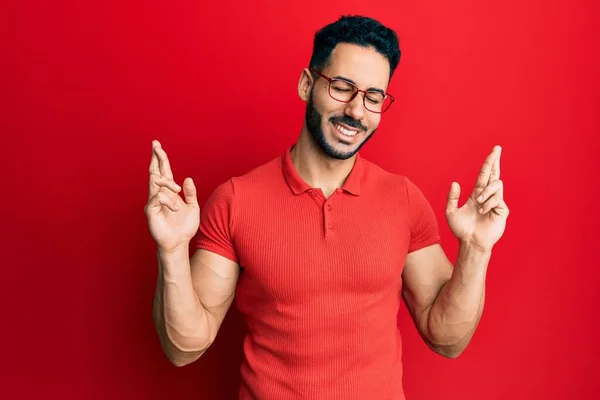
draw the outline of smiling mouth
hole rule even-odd
[[[341,125],[335,123],[333,124],[336,129],[345,136],[349,137],[353,137],[357,135],[357,134],[361,132],[359,130],[349,129]]]

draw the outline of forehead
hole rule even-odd
[[[339,43],[331,53],[329,63],[323,72],[332,77],[339,76],[352,80],[360,87],[373,87],[380,88],[385,90],[389,83],[389,76],[390,68],[388,60],[381,54],[371,47],[363,47],[355,44],[345,43]]]

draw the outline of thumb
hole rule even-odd
[[[183,185],[183,191],[186,203],[191,206],[197,206],[198,204],[196,193],[196,189],[194,184],[192,178],[189,177],[184,180]]]
[[[452,182],[448,197],[446,212],[448,214],[453,212],[457,210],[458,208],[458,202],[460,195],[460,185],[456,182]]]

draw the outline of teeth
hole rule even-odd
[[[352,131],[345,128],[341,126],[336,124],[335,127],[344,134],[350,136],[352,136],[356,135],[357,131]]]

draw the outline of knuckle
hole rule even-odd
[[[166,196],[164,197],[168,199],[172,196],[173,192],[167,185],[163,184],[162,184],[160,188],[160,192],[164,195]]]
[[[162,179],[161,175],[160,175],[156,173],[151,173],[150,176],[152,181],[156,183],[160,182],[161,178]]]

